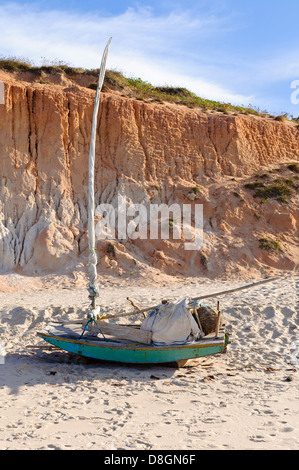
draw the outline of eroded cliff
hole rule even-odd
[[[183,249],[183,240],[113,240],[113,249],[107,249],[107,241],[99,241],[99,272],[112,273],[116,275],[135,275],[144,270],[158,270],[170,274],[219,276],[266,272],[278,269],[296,270],[298,266],[298,174],[287,166],[299,160],[299,128],[293,123],[283,123],[259,117],[208,112],[171,104],[146,103],[115,94],[103,93],[101,97],[97,135],[96,158],[96,204],[109,203],[115,206],[119,195],[126,196],[132,203],[203,204],[204,218],[204,243],[201,249],[189,252]],[[88,158],[95,91],[79,86],[50,85],[21,81],[9,74],[0,71],[0,78],[5,84],[5,104],[0,106],[0,268],[3,273],[18,269],[28,274],[74,270],[87,263],[87,208]],[[289,181],[288,198],[257,198],[244,184],[257,179],[256,173],[263,174],[263,183],[272,184],[280,178]],[[281,248],[264,250],[260,243],[261,237],[279,241]]]

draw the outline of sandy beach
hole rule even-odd
[[[0,368],[0,449],[118,450],[189,450],[298,449],[298,423],[298,299],[299,275],[288,275],[278,281],[220,297],[220,304],[231,341],[227,353],[200,359],[194,367],[182,368],[163,366],[131,366],[96,362],[77,364],[74,357],[62,351],[36,348],[47,344],[35,335],[51,321],[82,318],[89,303],[86,288],[79,287],[52,288],[0,293],[0,326],[2,353]],[[165,298],[180,298],[231,289],[245,283],[183,278],[170,284],[166,282],[155,285],[132,281],[130,285],[121,280],[101,282],[101,304],[105,311],[129,311],[133,309],[126,299],[128,295],[142,306],[151,306]],[[22,285],[22,278],[12,274],[14,285]]]

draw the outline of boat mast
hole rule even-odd
[[[89,248],[89,297],[91,300],[91,309],[95,309],[95,299],[99,296],[99,292],[97,278],[97,259],[95,243],[95,234],[94,217],[95,211],[94,192],[94,177],[95,155],[96,134],[98,109],[99,109],[100,95],[105,75],[106,64],[110,43],[112,38],[110,38],[107,44],[102,57],[95,99],[90,147],[89,156],[89,188],[88,211],[88,226]]]

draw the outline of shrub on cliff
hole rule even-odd
[[[293,163],[293,164],[288,165],[288,169],[296,173],[299,173],[299,165],[297,163]]]
[[[0,69],[9,71],[11,72],[20,70],[21,71],[26,71],[31,69],[32,65],[29,59],[24,58],[8,57],[3,57],[1,58],[0,59]]]
[[[267,238],[260,238],[259,241],[259,248],[264,249],[268,251],[282,251],[281,245],[280,245],[279,241],[273,240],[271,240]]]

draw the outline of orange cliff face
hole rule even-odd
[[[106,250],[106,242],[99,241],[99,272],[125,274],[151,268],[171,274],[218,276],[265,272],[281,269],[296,270],[298,265],[298,197],[296,193],[296,181],[289,201],[284,203],[272,199],[261,205],[243,185],[258,173],[273,171],[272,175],[290,177],[286,165],[299,160],[299,130],[294,123],[283,123],[264,118],[240,115],[227,115],[169,104],[146,103],[114,94],[102,93],[100,103],[97,138],[95,178],[96,204],[107,203],[115,205],[119,194],[126,196],[132,203],[203,204],[204,218],[204,243],[201,250],[189,252],[182,249],[182,240],[128,240],[122,243],[114,241],[115,249],[113,253]],[[17,80],[1,71],[0,78],[5,84],[5,104],[0,106],[0,271],[9,272],[17,268],[29,274],[59,271],[87,260],[87,216],[88,160],[95,91],[78,86],[47,85]],[[272,238],[279,239],[284,249],[280,252],[265,252],[259,248],[258,239],[267,234]]]

